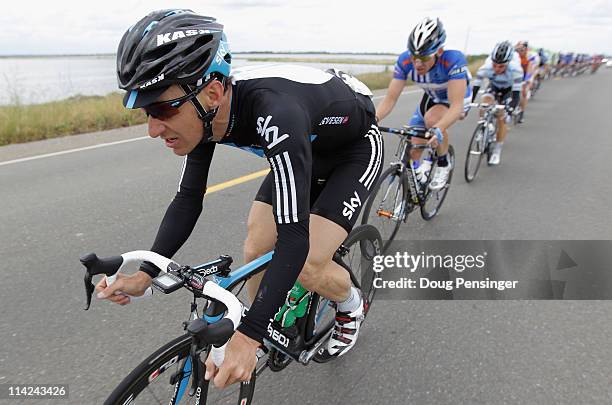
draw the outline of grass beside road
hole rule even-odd
[[[33,105],[22,105],[18,103],[10,106],[0,106],[0,146],[10,144],[40,140],[75,134],[99,131],[139,124],[146,122],[146,116],[139,110],[132,110],[124,108],[122,104],[122,95],[118,93],[113,93],[106,96],[76,96],[65,100]],[[356,76],[371,89],[375,90],[387,88],[392,76],[392,71],[388,70],[384,72],[360,74]],[[469,57],[469,69],[473,75],[484,59],[483,57]],[[295,62],[302,58],[289,60]],[[331,64],[345,62],[330,62]]]
[[[123,107],[122,102],[122,95],[118,93],[113,93],[106,96],[78,96],[63,100],[41,104],[0,106],[0,145],[26,142],[82,133],[92,132],[144,123],[146,119],[145,115],[139,110],[130,110]]]

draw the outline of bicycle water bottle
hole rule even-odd
[[[284,328],[295,325],[296,319],[303,317],[306,313],[308,306],[311,293],[303,287],[297,280],[288,295],[286,301],[282,308],[276,314],[274,319]]]

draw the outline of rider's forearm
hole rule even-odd
[[[394,99],[388,95],[386,95],[382,102],[376,107],[376,117],[377,121],[381,121],[382,120],[391,112],[394,107],[396,103],[397,99]]]
[[[285,301],[288,291],[292,288],[304,265],[309,249],[309,221],[305,220],[295,223],[277,225],[277,240],[272,260],[261,282],[255,299],[247,314],[238,329],[242,333],[263,344],[263,338],[272,339],[267,332],[270,321]]]
[[[198,197],[192,198],[181,196],[179,192],[168,208],[161,223],[153,245],[150,250],[163,256],[170,258],[175,254],[186,241],[193,230],[202,210],[202,199]],[[156,277],[160,271],[156,267],[146,262],[141,265],[140,270],[152,277]]]
[[[472,95],[472,102],[474,102],[480,89],[480,86],[475,85],[473,86]]]
[[[521,93],[520,91],[512,91],[512,98],[510,104],[510,108],[511,106],[514,110],[517,107],[520,101],[520,97]]]

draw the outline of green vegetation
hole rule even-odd
[[[0,106],[0,146],[9,144],[26,142],[51,138],[67,135],[91,132],[116,128],[145,123],[147,117],[139,110],[131,110],[124,108],[121,101],[122,95],[118,93],[113,93],[106,96],[77,96],[64,100],[34,105],[22,105],[18,98],[14,97],[13,105],[7,106]],[[392,76],[391,69],[387,69],[383,72],[363,74],[356,76],[371,89],[376,90],[387,88]],[[468,57],[470,71],[473,76],[477,68],[483,63],[485,55]],[[372,63],[377,62],[381,64],[392,65],[395,61],[366,61],[360,60],[354,63]],[[332,65],[338,63],[349,63],[342,59],[324,59]],[[313,59],[291,58],[290,62],[313,61]]]
[[[74,134],[91,132],[139,124],[146,122],[146,116],[139,110],[130,110],[123,107],[122,102],[122,95],[118,93],[113,93],[106,96],[76,96],[65,100],[33,105],[22,105],[18,102],[9,106],[0,106],[0,145],[26,142]]]

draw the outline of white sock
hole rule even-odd
[[[344,301],[338,303],[338,311],[343,312],[352,312],[358,309],[361,302],[360,296],[358,291],[355,287],[351,287],[350,293],[348,298]]]

